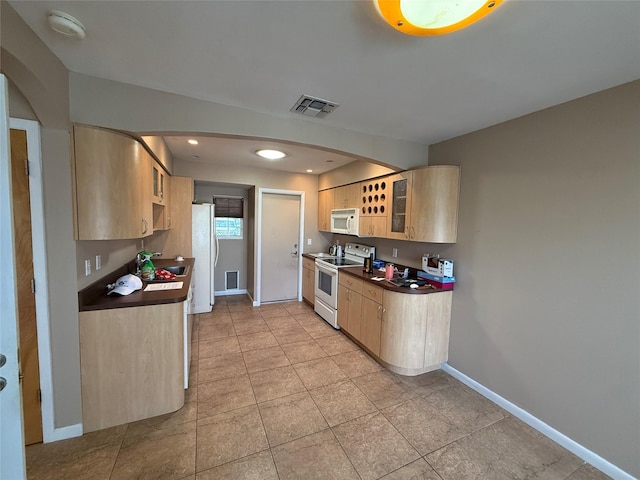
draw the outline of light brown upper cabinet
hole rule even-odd
[[[385,178],[378,178],[359,183],[359,199],[360,213],[359,236],[381,237],[385,237],[387,225],[387,210],[389,189],[388,187],[389,181]]]
[[[455,243],[457,238],[458,213],[460,181],[460,170],[459,166],[437,165],[414,170],[411,190],[412,194],[409,239],[413,241],[418,241],[438,243]]]
[[[331,210],[333,209],[334,201],[334,189],[330,189],[326,190],[322,190],[318,192],[318,230],[329,232],[331,229]]]
[[[121,133],[95,127],[76,125],[73,128],[73,171],[75,236],[76,240],[102,240],[140,238],[153,234],[153,212],[147,189],[150,165],[148,153],[140,143],[133,138]]]
[[[167,230],[171,228],[170,200],[170,185],[171,177],[165,171],[161,165],[150,155],[148,155],[150,167],[150,182],[148,188],[150,195],[150,201],[153,205],[153,231],[163,230]]]
[[[360,185],[357,183],[356,183],[334,188],[334,194],[333,209],[358,208],[359,204],[359,199]]]
[[[389,188],[389,192],[388,196],[389,200],[388,210],[386,238],[406,240],[410,240],[410,218],[412,195],[411,196],[412,188],[413,171],[406,171],[386,177]]]
[[[151,159],[151,168],[152,190],[152,199],[153,203],[164,204],[167,198],[166,191],[168,190],[167,177],[166,173],[162,166],[154,159]]]
[[[403,239],[413,241],[440,243],[455,243],[457,238],[458,208],[459,204],[460,170],[459,166],[437,165],[422,168],[396,174],[388,177],[391,184],[389,215],[387,223],[387,238]]]

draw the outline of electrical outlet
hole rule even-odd
[[[309,238],[307,240],[307,245],[310,246],[312,245],[312,240],[313,239]]]
[[[397,248],[393,248],[392,251],[392,256],[393,258],[397,258],[397,253],[398,255]]]
[[[101,269],[101,254],[100,256],[99,254],[95,256],[95,270],[97,271]]]
[[[85,265],[85,276],[89,276],[91,273],[91,261],[90,259],[86,259],[85,262],[84,267]]]

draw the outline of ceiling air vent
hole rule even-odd
[[[339,106],[337,103],[313,97],[306,95],[302,95],[290,110],[292,112],[301,114],[307,116],[319,118],[324,118],[336,108]]]

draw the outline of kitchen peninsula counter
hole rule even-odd
[[[126,296],[107,296],[107,285],[114,282],[120,277],[134,271],[135,263],[131,262],[79,292],[80,311],[79,316],[81,387],[83,412],[83,429],[85,433],[176,411],[184,405],[185,395],[184,390],[188,385],[192,322],[192,315],[188,315],[188,302],[194,259],[188,258],[181,262],[171,259],[157,259],[152,262],[158,268],[179,265],[190,267],[184,277],[177,277],[183,284],[181,289],[144,292],[144,288]]]
[[[421,287],[414,289],[407,287],[398,287],[385,280],[379,281],[371,280],[376,275],[364,273],[361,266],[340,268],[338,278],[338,323],[343,332],[375,358],[384,366],[395,373],[412,376],[438,369],[448,358],[448,351],[452,297],[453,291],[427,287]]]
[[[177,281],[183,282],[182,289],[152,291],[148,292],[143,291],[148,284],[144,281],[142,289],[125,296],[115,295],[107,295],[108,285],[113,283],[121,276],[135,272],[135,261],[130,262],[78,292],[79,312],[87,311],[144,306],[185,302],[188,297],[195,258],[186,258],[181,262],[171,259],[153,259],[154,267],[161,268],[178,265],[189,267],[186,275],[177,277]]]

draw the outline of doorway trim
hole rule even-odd
[[[36,313],[36,322],[40,377],[41,403],[43,442],[47,443],[75,436],[74,432],[68,432],[68,427],[56,430],[53,399],[52,364],[51,357],[48,282],[44,212],[43,179],[40,134],[40,126],[37,121],[14,118],[10,118],[10,128],[27,131],[27,149],[29,169],[29,178],[33,255],[34,277],[36,281],[35,295]]]
[[[256,297],[253,302],[253,307],[261,305],[261,291],[262,287],[261,283],[262,261],[262,224],[263,202],[263,194],[270,194],[294,196],[299,197],[300,201],[299,227],[298,238],[298,290],[297,295],[298,301],[302,301],[302,292],[301,288],[302,280],[302,253],[304,230],[305,192],[279,189],[263,188],[258,188],[257,216],[256,214],[257,221],[256,230],[257,234],[256,251],[255,277],[256,289]]]

